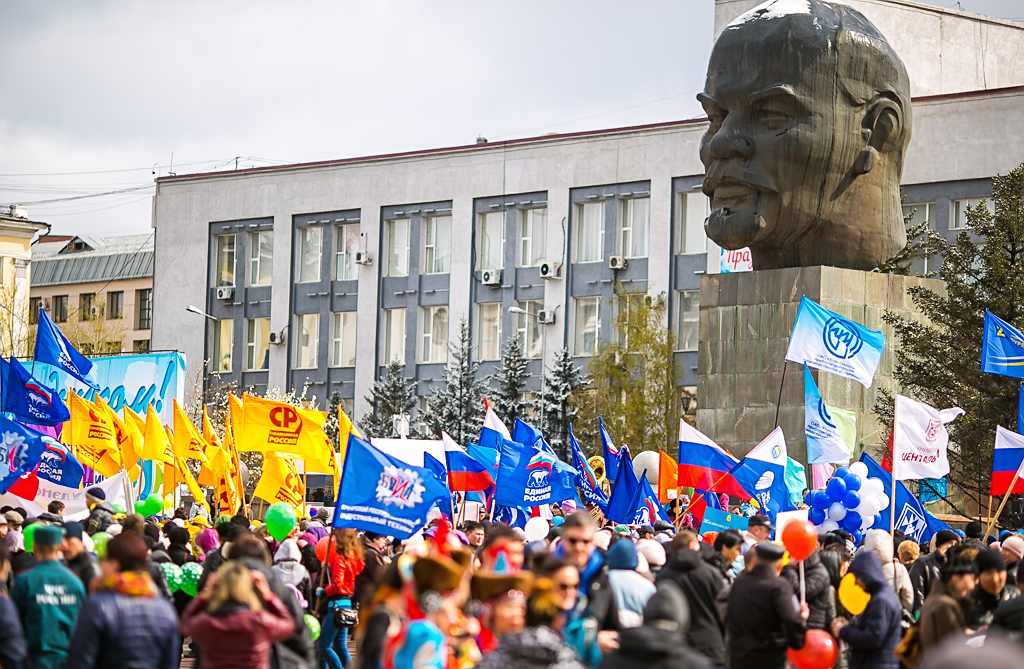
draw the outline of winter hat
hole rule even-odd
[[[51,547],[59,546],[63,538],[63,532],[61,527],[51,525],[39,527],[35,532],[33,539],[33,544],[40,547],[44,546]]]
[[[643,610],[644,626],[660,629],[683,634],[688,630],[690,621],[690,612],[686,599],[678,585],[670,579],[663,579],[657,583],[657,590],[647,603]]]
[[[662,567],[666,562],[666,553],[662,544],[655,540],[651,539],[640,539],[636,544],[636,549],[639,555],[643,555],[646,559],[649,565],[653,567]]]
[[[65,524],[64,529],[67,537],[82,540],[82,538],[84,531],[83,527],[81,523],[72,521]]]
[[[594,542],[596,547],[602,550],[608,550],[611,538],[611,532],[608,530],[600,530],[594,534]]]
[[[1007,570],[1005,561],[1001,554],[996,550],[981,550],[975,558],[979,574],[990,570],[1003,571]]]
[[[638,560],[636,547],[631,539],[621,539],[609,548],[605,556],[605,561],[609,569],[636,570],[638,565]]]
[[[936,548],[950,542],[957,542],[960,540],[960,536],[954,531],[946,529],[942,529],[937,532],[934,539],[934,545]]]
[[[106,501],[105,491],[102,488],[94,486],[86,490],[86,499],[97,503]]]
[[[1024,540],[1018,535],[1012,535],[1001,541],[1001,549],[1005,550],[1015,556],[1017,560],[1024,558]]]
[[[13,510],[9,510],[4,515],[6,520],[9,525],[14,526],[21,526],[24,522],[25,518],[18,512]]]
[[[984,533],[984,529],[980,522],[976,521],[971,521],[965,526],[964,530],[967,538],[980,539]]]
[[[577,510],[577,503],[573,500],[567,500],[562,502],[561,506],[562,510],[565,515],[569,515]]]

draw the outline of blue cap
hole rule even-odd
[[[966,538],[966,535],[964,531],[960,529],[957,529],[953,531],[962,539]]]

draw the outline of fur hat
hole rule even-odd
[[[482,570],[474,574],[470,584],[471,598],[486,602],[500,597],[511,591],[518,591],[526,595],[530,594],[533,584],[533,577],[531,573],[522,571],[513,573],[500,573]]]

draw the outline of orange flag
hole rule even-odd
[[[173,446],[151,403],[147,408],[147,413],[145,422],[143,448],[143,459],[162,462],[174,468],[175,462]]]
[[[198,460],[205,465],[210,465],[206,453],[207,443],[189,419],[175,397],[173,403],[173,430],[174,434],[173,441],[175,456],[181,458],[190,458]]]
[[[138,480],[141,470],[138,463],[141,456],[141,442],[135,442],[128,427],[106,402],[97,394],[93,402],[97,409],[109,419],[114,437],[118,447],[120,455],[131,481]]]
[[[110,417],[92,403],[84,399],[74,392],[68,392],[68,405],[70,416],[66,430],[61,434],[66,444],[73,447],[76,456],[82,463],[91,467],[104,477],[111,477],[118,473],[122,467],[120,454],[111,423]]]
[[[678,482],[678,466],[675,460],[663,451],[659,451],[659,460],[658,493],[660,502],[664,504],[675,498],[677,492]]]

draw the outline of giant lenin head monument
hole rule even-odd
[[[905,290],[923,284],[941,292],[942,282],[871,272],[907,245],[900,198],[900,179],[911,132],[910,80],[902,60],[870,20],[848,5],[820,0],[772,0],[742,14],[725,27],[714,46],[700,99],[711,122],[700,144],[700,157],[707,171],[702,190],[711,200],[711,212],[705,224],[707,236],[726,250],[750,249],[754,272],[704,275],[701,280],[697,427],[737,455],[748,452],[778,424],[783,428],[791,457],[805,463],[803,367],[783,362],[802,294],[848,319],[892,335],[880,318],[887,309],[906,316],[915,310]],[[886,438],[872,411],[878,389],[893,387],[891,336],[870,390],[842,377],[814,372],[826,404],[856,412],[858,447],[877,448]]]

